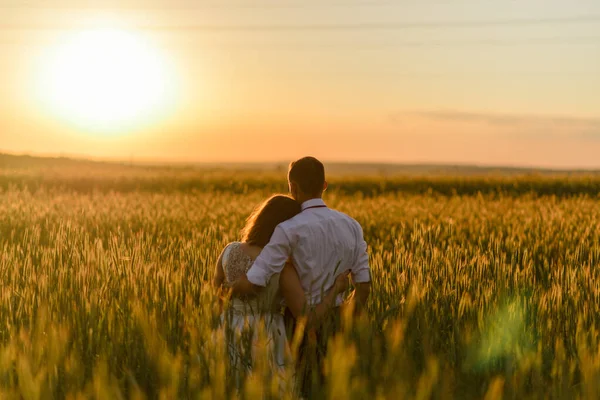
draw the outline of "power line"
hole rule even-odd
[[[299,2],[295,3],[279,1],[280,2],[251,2],[241,3],[215,2],[207,3],[197,2],[192,6],[179,6],[175,5],[169,6],[139,6],[122,4],[118,6],[119,10],[133,11],[140,10],[146,11],[151,10],[189,10],[187,11],[210,9],[224,9],[228,10],[237,9],[304,9],[327,8],[368,7],[401,7],[407,5],[394,1],[383,1],[361,1],[327,2],[323,1],[307,2]],[[27,9],[44,10],[110,10],[116,8],[108,6],[80,5],[75,6],[65,5],[56,5],[52,6],[44,5],[40,7],[29,6],[15,3],[16,4],[6,4],[0,5],[0,9],[14,9],[23,10]],[[427,3],[430,5],[435,4],[448,4],[447,2],[441,1]],[[413,4],[419,4],[416,0]]]
[[[318,31],[379,30],[427,29],[436,28],[463,28],[530,25],[546,25],[600,22],[600,15],[598,16],[585,16],[539,19],[512,19],[480,21],[451,21],[429,22],[399,23],[364,23],[342,24],[318,24],[296,25],[237,25],[221,26],[217,25],[175,26],[159,26],[149,29],[158,30],[231,31],[242,31],[246,32],[259,31]]]
[[[434,47],[457,46],[515,46],[532,44],[547,45],[573,44],[594,45],[600,45],[600,36],[592,36],[588,37],[558,37],[536,38],[523,38],[511,40],[484,39],[480,40],[466,41],[406,41],[379,43],[351,42],[345,43],[298,43],[282,42],[260,43],[242,42],[210,43],[220,46],[227,46],[252,48],[269,47],[284,47],[292,49],[305,48],[309,49],[318,48],[347,48],[359,50],[370,49],[380,49],[400,47]]]
[[[569,24],[600,23],[600,15],[545,18],[501,19],[494,20],[411,22],[385,23],[360,23],[338,24],[325,24],[265,25],[212,25],[208,24],[188,25],[136,25],[132,28],[159,31],[191,31],[224,32],[228,31],[235,32],[255,32],[276,31],[280,32],[293,31],[366,31],[445,28],[483,28],[503,26],[554,25]],[[67,30],[81,28],[76,26],[71,28],[55,25],[48,25],[33,27],[18,25],[0,25],[0,30]]]
[[[600,36],[591,36],[587,37],[546,37],[509,39],[505,40],[497,39],[488,39],[457,41],[441,41],[437,40],[421,41],[375,42],[362,42],[328,43],[320,41],[319,43],[282,41],[276,42],[243,42],[239,41],[231,42],[201,42],[201,44],[207,44],[227,48],[242,48],[252,50],[256,50],[274,48],[278,50],[285,49],[293,50],[338,49],[345,49],[358,51],[369,50],[381,50],[397,48],[424,47],[462,47],[474,46],[497,47],[510,47],[528,45],[553,46],[554,45],[583,45],[600,46]],[[10,39],[0,39],[0,44],[26,44],[32,40],[28,40]]]
[[[561,36],[553,36],[551,37],[526,37],[510,39],[487,39],[451,41],[441,40],[409,41],[392,41],[380,42],[350,41],[329,43],[321,41],[315,43],[307,41],[302,42],[280,41],[263,42],[239,41],[219,41],[201,42],[201,44],[223,47],[238,47],[253,50],[258,50],[262,48],[271,48],[297,50],[327,49],[336,48],[354,50],[373,50],[408,47],[440,47],[467,46],[506,47],[536,44],[548,46],[569,44],[570,45],[589,45],[596,46],[600,45],[600,36],[581,36],[577,37]],[[8,39],[2,40],[0,37],[0,44],[25,44],[32,39]]]
[[[435,5],[449,5],[449,2],[445,0],[430,0],[425,4],[418,0],[400,2],[397,0],[386,0],[328,1],[316,0],[311,2],[307,1],[300,1],[296,2],[286,1],[254,1],[250,0],[246,2],[229,2],[225,1],[217,2],[206,2],[196,1],[190,2],[194,5],[182,5],[172,4],[168,6],[153,5],[151,6],[141,6],[129,4],[119,4],[116,7],[108,5],[101,6],[88,4],[79,4],[75,6],[67,4],[60,4],[48,5],[46,1],[43,6],[37,6],[20,2],[0,4],[0,9],[27,10],[70,10],[74,11],[81,10],[103,10],[150,11],[154,10],[159,11],[172,10],[189,11],[199,11],[207,9],[223,9],[227,10],[240,9],[307,9],[330,8],[369,7],[377,8],[382,7],[402,7],[420,5],[432,6]],[[452,6],[461,3],[470,3],[470,0],[456,0],[452,2]]]

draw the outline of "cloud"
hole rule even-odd
[[[424,111],[419,112],[413,112],[409,114],[433,120],[444,121],[471,122],[500,126],[527,126],[534,125],[539,126],[541,125],[559,127],[573,127],[600,128],[600,118],[585,118],[566,116],[531,115],[509,114],[480,113],[472,112],[447,111]]]
[[[531,137],[568,137],[592,140],[600,140],[600,118],[589,118],[570,116],[554,115],[510,114],[475,112],[434,110],[436,111],[414,111],[394,113],[389,115],[389,121],[393,123],[400,123],[409,118],[415,118],[430,122],[453,124],[483,125],[505,131],[510,131],[512,135]]]

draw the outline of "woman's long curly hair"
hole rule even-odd
[[[254,246],[263,247],[267,245],[277,225],[297,215],[301,210],[301,206],[293,198],[283,195],[274,195],[255,208],[246,221],[246,225],[242,230],[242,241]]]

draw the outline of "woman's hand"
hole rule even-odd
[[[333,289],[336,295],[347,291],[349,287],[349,280],[350,270],[348,270],[338,275],[338,276],[335,281]]]

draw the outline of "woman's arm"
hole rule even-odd
[[[225,276],[222,261],[225,250],[225,248],[221,253],[216,263],[214,275],[212,283],[214,289],[217,290],[221,289],[225,280]]]
[[[287,306],[295,317],[307,316],[307,326],[313,326],[319,323],[335,305],[337,295],[347,290],[349,285],[348,280],[350,271],[346,271],[337,277],[333,287],[324,296],[320,304],[310,310],[297,272],[294,266],[288,261],[284,267],[280,275],[280,290],[285,300]]]
[[[227,247],[221,252],[216,264],[214,275],[212,283],[213,288],[218,297],[219,308],[221,313],[223,310],[224,304],[227,299],[230,295],[229,290],[224,286],[225,280],[225,275],[223,265],[223,256]]]

